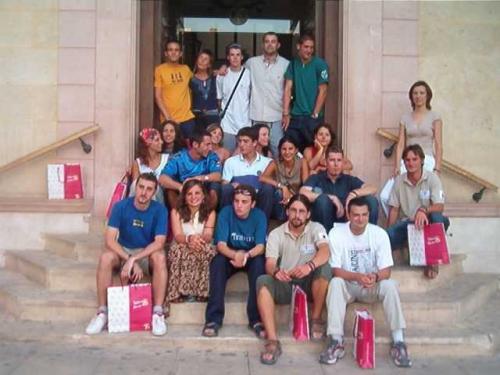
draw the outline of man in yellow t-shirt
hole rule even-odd
[[[161,113],[161,121],[172,120],[178,123],[182,134],[185,139],[188,139],[192,132],[195,125],[194,116],[191,110],[191,96],[189,86],[189,82],[193,75],[190,69],[187,65],[179,63],[182,53],[182,48],[180,43],[175,40],[167,41],[165,52],[166,62],[160,65],[155,68],[155,79],[154,83],[155,91],[155,101]]]

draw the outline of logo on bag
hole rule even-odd
[[[441,243],[441,240],[439,236],[432,236],[427,238],[427,245],[433,245]]]
[[[141,308],[146,307],[149,305],[149,302],[147,298],[143,298],[145,299],[133,301],[132,309],[134,310],[137,309]]]

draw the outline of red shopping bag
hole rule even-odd
[[[125,174],[120,181],[116,184],[112,195],[108,204],[108,206],[106,212],[106,216],[109,220],[113,206],[127,195],[128,183],[128,176],[129,175]]]
[[[64,199],[83,199],[83,192],[82,177],[81,168],[80,164],[64,164]]]
[[[366,310],[356,310],[355,313],[356,314],[354,328],[354,356],[359,366],[364,369],[375,368],[375,321],[372,315]]]
[[[410,265],[419,266],[443,264],[450,264],[449,254],[444,227],[443,223],[434,223],[424,226],[423,230],[419,230],[412,224],[408,225],[408,241],[410,257]]]
[[[291,328],[294,338],[299,341],[304,341],[309,340],[309,324],[308,315],[307,298],[307,294],[297,285],[293,285],[292,290],[292,300],[291,307],[292,315],[290,323],[291,323]]]
[[[151,330],[152,308],[152,298],[151,283],[137,284],[125,286],[109,287],[107,291],[108,301],[108,331],[111,333],[121,332],[142,331]]]

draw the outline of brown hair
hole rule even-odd
[[[412,95],[414,89],[419,86],[423,86],[425,88],[426,92],[426,108],[431,111],[431,100],[433,95],[432,91],[430,87],[426,82],[421,80],[416,82],[410,87],[409,94],[409,98],[413,109],[415,109],[415,104],[413,100]]]
[[[315,43],[315,38],[312,33],[308,32],[302,34],[299,39],[298,43],[301,44],[309,40]]]
[[[181,193],[178,199],[176,208],[183,222],[189,222],[191,219],[191,212],[186,202],[186,196],[190,189],[191,189],[195,186],[199,186],[204,194],[204,199],[199,208],[199,215],[198,219],[200,224],[206,221],[211,211],[212,211],[209,204],[207,204],[206,199],[208,195],[207,191],[204,185],[200,180],[193,179],[184,183]]]
[[[326,152],[325,155],[327,159],[329,155],[329,154],[334,153],[339,153],[343,155],[341,156],[344,156],[344,152],[343,152],[342,148],[339,147],[335,145],[332,145],[328,147]]]
[[[205,54],[210,57],[209,58],[210,64],[207,70],[207,74],[211,77],[213,73],[213,69],[214,57],[212,52],[208,49],[202,49],[197,55],[195,61],[194,69],[193,69],[196,74],[198,69],[197,67],[197,63],[198,59],[202,54]],[[211,78],[215,79],[214,77]]]
[[[406,158],[409,152],[413,152],[416,155],[420,157],[422,164],[423,165],[425,157],[425,154],[422,148],[419,144],[414,144],[406,147],[403,152],[402,157],[403,161]]]
[[[164,138],[163,137],[163,133],[164,127],[168,124],[172,125],[175,131],[175,134],[173,144],[172,154],[174,154],[181,150],[183,148],[185,148],[185,143],[181,135],[181,134],[178,123],[172,120],[167,120],[163,122],[160,124],[161,128],[159,130],[161,137],[163,141],[163,147],[162,152],[166,152],[167,150],[167,144]]]

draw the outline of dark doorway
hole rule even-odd
[[[261,54],[262,33],[272,30],[278,34],[281,43],[280,54],[289,59],[293,58],[297,41],[301,33],[306,31],[316,35],[316,54],[326,59],[330,67],[331,79],[326,107],[326,119],[336,130],[340,144],[341,138],[340,114],[341,67],[339,55],[340,25],[340,3],[336,1],[312,0],[163,0],[161,1],[141,1],[140,55],[139,94],[140,99],[139,112],[140,128],[157,124],[158,118],[154,105],[152,81],[154,66],[162,62],[163,56],[163,45],[168,38],[177,38],[183,44],[183,62],[192,68],[197,54],[201,49],[210,49],[214,54],[217,66],[225,62],[225,47],[233,41],[241,44],[247,57]]]

